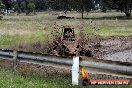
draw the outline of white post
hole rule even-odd
[[[72,70],[72,84],[74,85],[78,85],[79,73],[79,57],[73,57],[73,61]]]

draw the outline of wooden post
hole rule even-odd
[[[17,51],[14,51],[13,54],[14,54],[13,57],[13,72],[16,72],[17,62]]]

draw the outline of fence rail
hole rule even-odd
[[[21,60],[32,61],[41,62],[45,62],[57,64],[64,65],[68,65],[72,66],[73,62],[73,57],[65,57],[51,56],[43,54],[34,53],[28,52],[17,51],[9,50],[0,50],[0,57],[3,58],[8,58]],[[115,72],[119,74],[127,75],[128,77],[129,79],[129,77],[132,78],[131,75],[132,77],[132,66],[130,63],[129,66],[125,65],[121,65],[115,64],[111,62],[112,63],[102,62],[98,62],[90,60],[80,60],[80,61],[79,65],[83,67],[100,69],[105,70],[112,72]]]

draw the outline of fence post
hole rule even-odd
[[[79,57],[73,57],[73,61],[72,70],[72,84],[74,85],[78,85],[79,75]]]
[[[13,51],[13,72],[16,72],[17,62],[17,51]]]

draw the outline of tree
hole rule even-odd
[[[1,15],[1,14],[5,15],[4,14],[3,10],[5,9],[5,5],[3,4],[1,0],[0,0],[0,20],[4,17],[2,16]]]
[[[84,0],[82,0],[82,20],[84,17],[83,18],[84,11]]]
[[[31,9],[40,10],[48,10],[46,9],[61,11],[65,11],[65,13],[68,9],[70,11],[72,10],[77,11],[82,13],[82,19],[83,17],[83,12],[86,11],[91,11],[89,10],[94,9],[94,5],[93,2],[97,0],[2,0],[2,1],[6,7],[8,11],[9,8],[15,8],[15,9],[18,13],[25,12],[29,11],[29,8],[31,12]]]
[[[91,0],[87,1],[88,0],[82,0],[81,3],[82,16],[82,20],[84,18],[83,15],[84,11],[90,11],[91,9],[95,9],[94,6],[94,4],[93,4],[95,0]]]
[[[27,13],[25,14],[31,14],[33,11],[35,14],[35,4],[32,2],[30,2],[27,6]]]
[[[114,9],[116,9],[120,10],[125,13],[127,17],[130,17],[131,15],[132,4],[132,0],[102,0],[102,2],[108,4],[106,5],[110,5],[108,6],[112,8],[114,7]]]
[[[7,13],[8,11],[11,7],[11,0],[1,0],[2,2],[5,6],[7,10]]]

